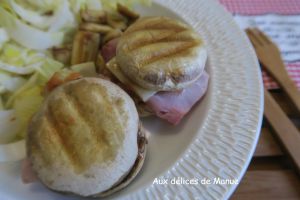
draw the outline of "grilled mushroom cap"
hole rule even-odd
[[[182,89],[196,81],[202,74],[204,69],[207,56],[207,53],[204,46],[204,43],[200,37],[192,28],[185,24],[176,20],[165,17],[146,17],[138,20],[128,28],[120,38],[117,46],[116,59],[123,73],[134,82],[140,86],[147,89],[168,91]]]
[[[138,144],[139,120],[135,106],[132,100],[124,91],[114,84],[108,81],[97,78],[85,78],[69,82],[55,89],[46,99],[41,109],[33,118],[29,126],[29,130],[27,138],[27,155],[32,164],[32,168],[39,178],[41,182],[51,189],[55,191],[74,194],[82,196],[98,196],[110,194],[125,186],[123,181],[130,182],[134,176],[131,171],[137,172],[140,168],[141,161],[136,161],[140,154]]]

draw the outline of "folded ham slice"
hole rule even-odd
[[[118,38],[114,38],[116,39],[113,39],[108,42],[103,46],[101,50],[101,54],[105,61],[106,62],[107,62],[112,58],[116,56],[116,50],[117,44],[119,39]]]
[[[174,92],[159,92],[150,98],[146,103],[149,108],[159,117],[166,120],[174,125],[178,124],[181,120],[190,110],[195,104],[197,102],[203,97],[207,89],[208,85],[209,75],[204,71],[203,75],[194,83],[188,87],[180,91]]]

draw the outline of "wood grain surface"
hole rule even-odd
[[[245,175],[241,183],[236,191],[230,200],[285,200],[300,199],[300,181],[299,179],[292,170],[258,170],[254,171],[248,171]]]
[[[293,81],[289,76],[284,63],[281,57],[281,53],[279,49],[275,43],[266,35],[260,30],[256,28],[247,28],[246,33],[251,42],[253,46],[259,61],[262,65],[265,70],[273,77],[285,92],[292,102],[296,107],[299,113],[300,111],[300,93],[298,89]]]
[[[257,145],[256,150],[254,154],[255,157],[280,156],[284,155],[283,154],[283,153],[280,146],[279,147],[278,142],[276,138],[272,135],[272,131],[269,125],[270,124],[264,123],[264,125],[261,130],[261,133],[260,138]]]
[[[235,192],[230,199],[233,200],[281,200],[300,200],[300,176],[296,173],[295,166],[278,140],[275,136],[274,131],[266,120],[264,120],[259,141],[253,158],[243,179]],[[279,105],[290,118],[299,130],[300,126],[300,118],[294,105],[290,103],[286,95],[280,90],[270,92]],[[298,149],[300,152],[300,143]]]
[[[299,173],[300,171],[300,151],[299,147],[300,143],[300,134],[297,128],[287,116],[269,92],[265,89],[264,92],[265,103],[264,106],[264,114],[266,118],[269,122],[271,126],[274,130],[274,134],[278,137],[280,142],[284,147],[288,156],[290,156],[294,163]]]

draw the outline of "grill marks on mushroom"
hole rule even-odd
[[[198,34],[196,33],[187,25],[178,21],[163,17],[145,17],[136,22],[126,30],[120,39],[117,48],[117,54],[116,59],[123,73],[134,82],[143,88],[155,90],[177,90],[181,89],[195,81],[201,74],[203,70],[203,66],[196,66],[199,65],[203,65],[198,60],[206,60],[202,57],[206,57],[206,53],[203,42]]]
[[[103,98],[98,91],[105,94],[104,88],[95,87],[92,92],[85,92],[88,88],[82,87],[76,84],[66,89],[47,108],[47,117],[42,120],[42,127],[46,130],[42,130],[46,135],[45,140],[41,142],[41,152],[49,164],[53,162],[59,154],[63,154],[65,158],[65,162],[71,162],[76,172],[79,173],[83,171],[94,162],[113,160],[120,145],[124,137],[115,133],[123,131],[123,126],[122,122],[118,116],[119,116],[125,113],[117,111],[111,103],[109,99]],[[94,112],[95,105],[92,105],[86,102],[87,100],[91,101],[95,104],[99,103],[100,113],[106,113],[103,116],[99,115],[99,111]],[[85,147],[81,149],[81,145],[77,142],[83,142]],[[53,149],[53,151],[43,151],[44,147],[46,149]],[[122,104],[122,98],[115,103]],[[109,129],[104,129],[101,127],[109,127]],[[84,98],[78,97],[85,94]]]

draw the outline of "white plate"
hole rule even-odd
[[[259,134],[262,117],[263,99],[261,75],[255,55],[244,33],[237,27],[232,18],[216,1],[198,0],[157,0],[151,8],[137,8],[145,15],[164,15],[178,18],[192,25],[204,38],[209,54],[207,69],[210,75],[210,83],[208,92],[205,97],[182,122],[179,126],[174,127],[154,118],[144,120],[145,125],[152,133],[149,142],[147,158],[143,169],[135,181],[122,191],[111,198],[148,199],[226,199],[232,194],[237,185],[227,184],[211,184],[185,185],[162,185],[152,184],[156,177],[164,178],[170,180],[175,177],[181,177],[185,179],[197,178],[200,182],[204,178],[212,180],[216,178],[225,179],[240,179],[245,171],[253,154]],[[26,185],[22,184],[20,177],[20,164],[16,163],[0,164],[0,199],[6,200],[25,199],[35,200],[74,199],[73,197],[68,197],[51,192],[38,183]]]

